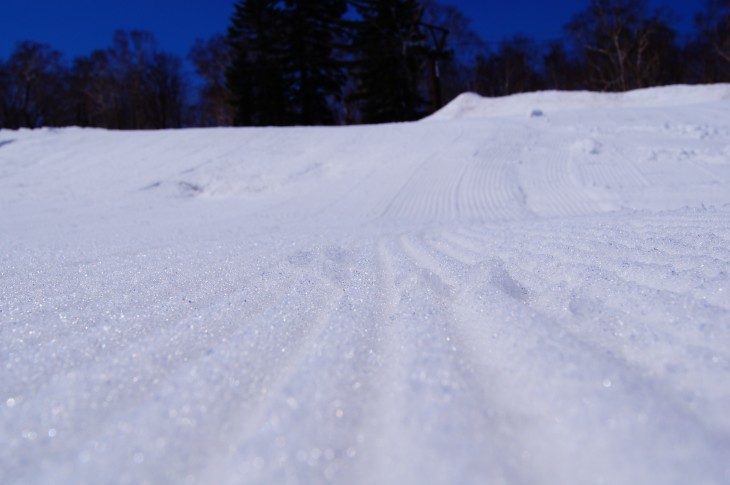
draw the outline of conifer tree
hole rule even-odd
[[[241,125],[332,124],[335,118],[330,107],[330,100],[339,95],[345,79],[342,62],[335,57],[343,34],[342,19],[347,10],[347,0],[287,0],[283,1],[261,0],[243,0],[237,4],[228,37],[233,53],[233,63],[227,74],[227,83],[237,109],[236,123]]]
[[[282,67],[286,64],[285,19],[283,2],[274,0],[242,0],[235,5],[235,10],[228,33],[228,41],[231,47],[233,60],[226,74],[228,88],[233,97],[235,106],[235,124],[245,126],[280,125],[292,124],[294,120],[291,95],[293,82],[287,70]]]
[[[422,52],[419,48],[419,37],[417,25],[421,5],[415,0],[356,0],[352,2],[361,17],[354,30],[352,47],[354,58],[354,74],[358,82],[358,88],[353,97],[359,102],[363,122],[372,123],[415,120],[424,114],[424,102],[419,92],[419,85],[422,69]]]
[[[287,0],[287,37],[286,41],[289,58],[284,68],[290,71],[287,76],[294,80],[292,96],[297,114],[297,124],[309,125],[318,124],[332,124],[335,120],[330,104],[332,98],[340,95],[345,78],[343,62],[336,56],[338,46],[341,46],[344,36],[343,17],[347,10],[347,0]]]

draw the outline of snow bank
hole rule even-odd
[[[498,98],[486,98],[473,93],[465,93],[459,96],[441,110],[425,119],[425,121],[484,118],[506,116],[527,116],[540,111],[548,113],[559,111],[604,108],[631,108],[685,106],[695,104],[723,102],[730,105],[730,84],[717,84],[699,87],[683,85],[651,88],[619,93],[571,92],[547,91],[512,95]]]

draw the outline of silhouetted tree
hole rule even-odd
[[[343,17],[347,10],[347,2],[343,0],[320,0],[316,2],[309,0],[286,0],[285,5],[286,33],[285,46],[287,54],[284,68],[291,71],[289,75],[293,81],[292,99],[296,115],[296,123],[305,125],[324,124],[334,124],[335,118],[332,106],[335,99],[340,95],[345,79],[344,64],[336,54],[336,49],[341,46],[345,38]]]
[[[199,97],[196,109],[196,118],[198,126],[228,126],[233,124],[235,112],[231,94],[227,87],[225,73],[231,63],[232,53],[225,37],[221,35],[216,35],[205,41],[197,39],[187,58],[194,64],[197,73],[203,82],[199,90]]]
[[[564,43],[555,41],[548,46],[547,51],[542,58],[543,68],[543,76],[546,89],[559,90],[573,90],[581,88],[581,64],[567,51]]]
[[[607,91],[623,91],[653,85],[670,66],[672,59],[678,52],[673,45],[676,36],[663,18],[661,12],[655,12],[652,16],[647,13],[646,0],[591,0],[587,9],[574,17],[565,28],[572,36],[580,56],[583,67],[583,77],[582,84],[589,89]],[[670,82],[667,78],[661,82]]]
[[[148,115],[147,124],[153,128],[179,128],[183,126],[183,118],[185,107],[186,84],[182,72],[182,61],[178,56],[164,52],[155,52],[146,71],[146,75],[148,107]]]
[[[422,116],[426,111],[423,98],[419,90],[423,69],[423,59],[422,40],[418,27],[421,6],[415,0],[354,0],[352,3],[361,17],[355,26],[352,45],[354,58],[354,68],[352,73],[357,81],[357,89],[353,97],[358,103],[362,121],[368,123],[415,120]]]
[[[537,68],[539,64],[539,52],[533,42],[524,36],[520,35],[502,43],[496,52],[486,57],[481,57],[477,59],[475,88],[478,93],[489,96],[501,96],[537,90],[544,88],[544,82]]]
[[[685,58],[691,69],[686,80],[690,82],[702,82],[709,83],[730,81],[730,0],[705,0],[704,9],[696,18],[695,23],[697,30],[697,35],[686,47]]]
[[[159,51],[153,35],[143,31],[117,31],[114,36],[114,42],[108,53],[109,63],[114,93],[114,109],[116,117],[116,128],[125,129],[150,129],[181,127],[184,97],[185,84],[181,66],[182,62],[177,56]]]
[[[333,108],[335,100],[339,98],[345,79],[344,64],[338,53],[345,37],[343,17],[347,10],[347,0],[291,0],[279,1],[245,0],[238,3],[229,29],[228,42],[231,47],[233,60],[227,75],[227,85],[236,107],[236,122],[243,125],[282,124],[312,125],[317,124],[333,124],[336,118]]]
[[[638,38],[640,44],[639,50],[644,60],[633,63],[635,70],[633,77],[636,81],[636,87],[648,87],[681,83],[683,69],[682,50],[677,41],[677,32],[671,28],[661,13],[657,13],[643,22]]]
[[[63,124],[65,111],[63,107],[65,86],[65,73],[61,64],[62,54],[46,45],[30,41],[25,41],[17,44],[16,48],[3,68],[2,82],[5,88],[0,92],[4,127],[16,129],[22,127],[32,128],[47,125],[56,125]]]
[[[232,95],[235,109],[235,125],[284,125],[293,124],[295,117],[293,110],[292,87],[294,83],[290,72],[282,68],[287,59],[285,36],[286,22],[282,2],[273,0],[241,0],[235,6],[235,10],[228,32],[228,42],[232,50],[233,61],[226,73],[228,89]]]
[[[74,123],[80,126],[86,126],[110,128],[119,128],[116,106],[116,91],[120,83],[116,81],[112,72],[110,56],[106,50],[96,50],[88,56],[79,57],[74,60],[71,70],[70,82],[71,96],[73,100],[73,111],[75,119]]]
[[[6,105],[11,83],[10,75],[5,62],[0,58],[0,128],[9,128],[10,126],[9,111],[10,107]]]
[[[354,55],[354,68],[352,73],[357,81],[357,90],[353,96],[358,102],[362,121],[366,123],[380,123],[392,121],[406,121],[418,119],[426,113],[425,102],[419,90],[423,76],[423,38],[418,28],[421,12],[420,4],[413,0],[358,0],[352,2],[361,18],[355,25],[352,47]]]
[[[432,0],[421,0],[424,10],[423,20],[427,23],[445,29],[448,33],[446,44],[447,57],[439,61],[438,68],[441,81],[443,100],[446,104],[460,94],[473,89],[473,68],[479,55],[484,51],[486,45],[470,27],[470,20],[456,7],[452,5],[444,5]]]

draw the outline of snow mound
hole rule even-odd
[[[425,119],[430,121],[495,117],[506,116],[536,116],[553,113],[559,111],[604,108],[625,108],[681,106],[701,103],[730,102],[730,84],[718,84],[707,86],[688,86],[684,85],[650,88],[619,93],[573,92],[547,91],[519,94],[496,98],[486,98],[474,93],[463,93],[442,109]]]

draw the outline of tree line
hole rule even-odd
[[[88,56],[75,58],[71,64],[64,64],[62,54],[46,45],[27,40],[19,43],[7,62],[0,62],[0,126],[15,129],[22,127],[65,126],[102,127],[112,129],[149,129],[182,127],[186,120],[186,83],[182,70],[182,58],[159,50],[152,34],[138,31],[131,32],[117,31],[114,36],[112,46],[104,50],[96,50]]]
[[[20,42],[7,60],[0,59],[0,127],[78,126],[117,129],[156,129],[202,126],[330,125],[414,120],[426,115],[465,90],[488,96],[499,96],[546,89],[569,90],[620,91],[660,85],[730,82],[730,0],[706,0],[694,20],[694,30],[682,37],[671,25],[671,11],[649,9],[645,0],[587,0],[587,6],[565,25],[563,37],[542,43],[521,35],[490,45],[481,40],[459,9],[430,0],[239,0],[226,33],[195,42],[187,57],[197,76],[192,79],[185,73],[185,59],[160,49],[151,33],[116,31],[111,46],[66,62],[63,55],[49,46],[30,41]]]

